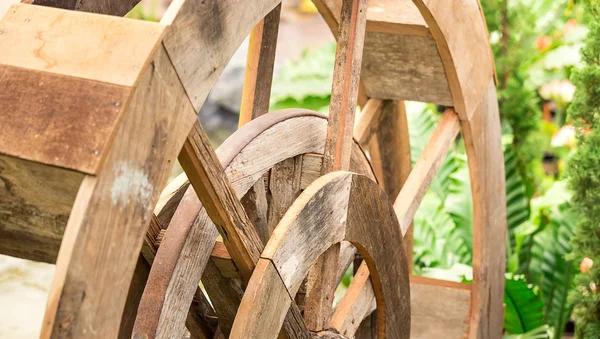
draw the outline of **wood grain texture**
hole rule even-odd
[[[394,208],[398,217],[403,235],[407,232],[415,213],[448,151],[452,145],[459,131],[460,126],[457,114],[451,109],[447,109],[444,113],[420,157],[394,202]]]
[[[334,172],[320,178],[308,187],[294,203],[274,232],[262,255],[265,267],[270,271],[272,266],[275,274],[262,270],[255,270],[244,296],[232,330],[238,338],[254,337],[250,334],[260,333],[260,338],[275,338],[282,323],[281,315],[285,313],[289,304],[286,300],[271,302],[263,297],[274,291],[280,291],[282,287],[289,296],[293,296],[309,267],[327,247],[344,239],[352,242],[366,259],[369,270],[373,273],[374,289],[378,304],[381,321],[378,328],[380,337],[399,338],[408,338],[410,331],[410,296],[407,266],[402,246],[392,246],[402,242],[402,235],[392,206],[385,197],[385,193],[371,180],[366,177],[346,172]],[[266,326],[254,318],[258,314],[266,314],[266,319],[279,321]],[[339,216],[344,198],[348,201],[346,216]],[[315,218],[321,218],[324,223],[321,229],[314,227]],[[379,232],[375,232],[371,229],[373,224],[378,225]],[[348,191],[348,178],[352,182]]]
[[[490,80],[486,91],[472,119],[461,123],[467,153],[472,191],[474,220],[473,245],[473,289],[469,338],[500,338],[502,334],[503,320],[503,303],[505,262],[506,210],[505,179],[500,120],[494,81]]]
[[[420,339],[425,339],[442,337],[451,338],[466,338],[468,334],[471,305],[471,286],[466,284],[446,282],[441,284],[436,280],[419,277],[411,277],[411,338]]]
[[[382,101],[377,99],[370,98],[364,107],[361,111],[359,118],[355,124],[354,131],[354,137],[362,147],[366,147],[370,141],[371,137],[375,132],[379,126],[379,123],[381,111]]]
[[[131,93],[130,88],[8,66],[0,65],[0,99],[4,108],[0,117],[0,125],[2,129],[0,136],[0,153],[37,162],[70,169],[90,174],[97,173],[108,150],[114,130],[117,126],[127,99]]]
[[[181,147],[185,136],[195,118],[195,114],[164,51],[160,48],[151,62],[152,66],[145,69],[129,101],[113,140],[112,146],[102,167],[95,178],[89,177],[84,178],[67,225],[57,262],[57,269],[53,281],[42,330],[41,338],[86,337],[101,338],[116,337],[133,271],[141,249],[143,238],[161,187],[165,184],[176,153]]]
[[[481,99],[487,90],[488,84],[494,77],[494,69],[486,24],[481,12],[479,0],[455,0],[449,1],[421,0],[413,0],[430,29],[436,43],[442,62],[452,96],[454,109],[458,113],[462,120],[470,119],[478,108]]]
[[[364,261],[354,276],[349,287],[344,296],[337,306],[332,317],[332,327],[338,330],[338,332],[347,337],[353,337],[364,319],[373,312],[376,308],[375,294],[374,294],[367,265]]]
[[[375,98],[401,100],[411,100],[451,106],[453,102],[451,93],[449,89],[444,68],[434,40],[431,36],[411,35],[395,35],[378,32],[368,32],[365,38],[363,62],[361,77],[367,96]]]
[[[281,9],[281,4],[279,4],[256,25],[250,35],[245,77],[239,119],[240,126],[257,117],[268,112],[275,59],[276,54],[277,40]]]
[[[132,335],[136,338],[145,338],[182,337],[189,309],[198,287],[202,272],[208,261],[218,234],[216,228],[211,225],[206,214],[199,214],[194,210],[178,209],[167,229],[168,235],[162,240],[157,252],[157,259],[152,266],[146,287],[138,309],[138,314]],[[193,198],[187,193],[181,201],[182,205]],[[196,274],[184,274],[191,271]]]
[[[241,202],[260,238],[263,243],[267,242],[270,235],[268,224],[268,215],[269,205],[267,188],[265,187],[266,183],[269,179],[269,174],[267,173],[257,181],[248,191],[241,200]]]
[[[68,11],[47,7],[22,4],[13,4],[0,22],[0,31],[4,31],[0,38],[0,50],[6,51],[0,54],[0,64],[114,84],[124,86],[134,86],[141,71],[158,46],[165,26],[157,23],[81,12]]]
[[[270,200],[268,211],[268,223],[267,228],[269,237],[283,216],[294,201],[301,192],[300,186],[301,180],[303,156],[295,156],[297,157],[287,159],[277,164],[271,169],[269,186]]]
[[[140,0],[120,0],[118,1],[112,0],[38,0],[33,0],[32,4],[57,8],[95,13],[119,16],[124,16],[140,2]]]
[[[257,2],[242,2],[235,0],[209,0],[205,1],[183,0],[176,0],[171,4],[160,23],[170,26],[164,37],[163,42],[191,101],[196,110],[199,111],[210,90],[229,61],[239,46],[261,20],[279,4],[279,0],[268,0]]]
[[[349,169],[353,142],[353,133],[359,86],[359,80],[365,31],[367,0],[342,0],[339,30],[337,37],[337,42],[327,133],[321,172],[323,174],[335,171]],[[324,253],[311,270],[308,277],[305,310],[305,319],[309,328],[315,332],[328,329],[333,301],[336,288],[336,271],[339,259],[339,245],[335,244]]]
[[[390,199],[395,199],[408,178],[411,171],[412,165],[410,151],[410,141],[408,129],[408,122],[404,102],[398,101],[384,101],[381,117],[376,134],[377,142],[373,143],[371,150],[371,159],[374,166],[381,167],[375,172],[380,173],[379,181],[380,185],[386,192]],[[410,268],[412,265],[412,228],[410,225],[408,230],[404,237],[407,259]]]
[[[0,154],[0,253],[26,259],[51,263],[55,263],[63,234],[78,190],[84,175],[80,173],[52,166],[44,165]]]

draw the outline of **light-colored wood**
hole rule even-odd
[[[358,94],[360,69],[361,65],[367,13],[367,0],[342,0],[339,30],[337,37],[337,42],[332,89],[327,130],[327,135],[321,172],[323,174],[340,170],[349,170],[353,142],[353,132]],[[309,328],[316,332],[329,329],[329,325],[334,294],[337,287],[336,274],[339,258],[339,244],[333,244],[319,259],[310,271],[307,282],[305,310],[305,319]]]
[[[133,86],[136,82],[139,74],[158,45],[165,27],[159,23],[108,16],[104,16],[81,12],[68,11],[47,7],[22,4],[13,4],[0,22],[0,29],[3,33],[0,37],[0,64],[91,80],[99,81],[124,86]]]
[[[470,285],[464,284],[446,282],[440,284],[441,281],[419,277],[411,277],[411,338],[420,339],[438,338],[442,337],[447,338],[467,338],[469,327],[469,320],[471,305],[471,292]]]
[[[0,115],[0,125],[2,129],[0,136],[0,153],[37,162],[75,170],[90,174],[96,174],[109,147],[111,138],[118,123],[127,99],[131,94],[131,88],[70,77],[12,66],[0,65],[0,99],[3,109]],[[13,52],[12,42],[3,41],[4,33],[0,37],[0,50],[7,51],[0,54],[0,59]],[[39,13],[32,19],[39,22],[44,20]],[[4,23],[6,19],[0,22],[0,26],[15,25],[16,23]],[[11,29],[12,35],[18,35],[21,29]]]
[[[26,0],[28,1],[32,1],[33,4],[58,8],[88,12],[112,15],[119,16],[123,16],[133,9],[140,0],[121,0],[117,1],[113,0],[82,0],[78,1],[70,0]]]
[[[270,260],[261,258],[258,263],[246,290],[239,308],[230,337],[232,339],[260,338],[265,339],[275,339],[276,338],[283,323],[286,313],[292,301],[290,295],[273,264]]]
[[[395,35],[378,32],[368,32],[365,39],[363,62],[363,68],[361,74],[361,80],[364,84],[366,94],[370,97],[386,99],[419,101],[449,106],[453,106],[452,96],[447,83],[445,71],[434,40],[431,36],[411,35]]]
[[[370,98],[362,110],[358,120],[357,121],[354,128],[354,137],[362,147],[366,147],[370,141],[371,137],[377,129],[380,118],[382,101],[381,100]]]
[[[281,9],[281,4],[279,4],[253,29],[250,35],[245,77],[240,111],[239,124],[240,126],[257,117],[268,112],[272,81],[276,52],[277,40]]]
[[[63,234],[80,184],[84,175],[80,173],[60,168],[32,162],[0,154],[0,253],[26,259],[51,263],[55,263]]]
[[[478,0],[455,0],[449,1],[421,0],[413,0],[431,31],[437,45],[453,100],[452,105],[463,121],[471,118],[478,108],[482,97],[486,93],[488,84],[494,77],[494,71],[487,29]]]
[[[457,114],[451,109],[447,109],[444,113],[424,150],[397,197],[394,203],[394,208],[399,220],[403,235],[407,232],[415,213],[448,151],[452,145],[459,131],[460,125]]]
[[[269,175],[267,173],[257,181],[248,191],[241,200],[241,202],[260,238],[263,243],[267,242],[270,235],[268,224],[268,216],[269,204],[267,194],[266,184],[265,181],[269,180]]]
[[[372,274],[380,321],[378,328],[380,338],[408,338],[410,330],[410,296],[407,266],[402,246],[392,246],[402,242],[402,236],[392,206],[376,183],[366,177],[346,172],[334,172],[320,178],[308,187],[292,205],[274,232],[262,255],[266,267],[274,267],[276,279],[270,279],[272,273],[256,270],[252,277],[232,329],[233,338],[275,338],[281,325],[281,315],[287,311],[288,301],[274,302],[262,297],[276,290],[284,289],[290,296],[294,295],[307,270],[329,246],[344,239],[352,242],[363,255]],[[267,326],[253,318],[259,313],[266,314],[265,318],[278,321]],[[314,226],[314,221],[323,221],[321,229]],[[373,224],[378,225],[379,232],[372,232]],[[340,217],[340,206],[347,208]]]
[[[85,337],[100,338],[116,337],[129,285],[142,244],[144,235],[161,187],[165,184],[176,154],[183,144],[183,139],[195,118],[195,114],[164,51],[160,49],[151,61],[152,67],[145,68],[131,97],[125,105],[126,109],[112,142],[112,146],[97,177],[85,177],[78,193],[61,245],[42,330],[41,338]]]
[[[242,2],[235,0],[208,0],[203,2],[192,0],[174,0],[161,20],[162,24],[170,26],[164,36],[163,43],[195,109],[199,111],[210,90],[229,61],[239,46],[257,24],[281,2],[277,0],[268,0],[257,2]]]
[[[364,319],[375,310],[376,306],[375,296],[371,282],[367,265],[363,262],[357,271],[345,295],[336,308],[332,320],[332,327],[346,337],[353,337],[359,326]]]
[[[487,88],[472,119],[461,123],[467,152],[473,200],[473,289],[469,338],[501,338],[503,323],[503,307],[505,260],[506,212],[505,179],[500,120],[494,81],[490,80]]]

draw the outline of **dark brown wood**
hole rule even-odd
[[[92,174],[97,172],[106,153],[111,137],[118,122],[123,108],[131,92],[130,88],[94,81],[90,81],[53,74],[0,65],[0,101],[3,107],[0,122],[3,130],[0,134],[0,154],[5,154],[24,159]]]
[[[26,259],[51,263],[55,263],[62,238],[76,195],[84,175],[74,171],[24,160],[0,154],[0,253]]]
[[[33,4],[37,5],[53,7],[65,9],[112,15],[119,16],[124,16],[140,2],[140,0],[117,0],[119,1],[111,0],[33,0]]]

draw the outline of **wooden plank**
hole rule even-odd
[[[503,320],[503,307],[505,260],[505,242],[498,239],[505,239],[506,231],[506,213],[505,178],[500,121],[495,86],[492,78],[472,119],[461,123],[468,159],[473,201],[473,211],[474,215],[473,228],[473,292],[471,305],[470,338],[500,338],[502,334]]]
[[[239,124],[240,126],[257,117],[268,112],[273,74],[276,52],[277,40],[281,9],[281,2],[263,19],[256,26],[252,31],[250,35],[245,77],[240,112]]]
[[[327,134],[321,173],[325,174],[334,171],[349,169],[352,150],[354,121],[356,109],[366,21],[367,0],[342,0],[338,38],[335,61]],[[311,270],[308,278],[305,311],[305,318],[308,326],[314,331],[320,331],[328,329],[336,286],[336,272],[339,254],[339,245],[335,244],[323,254]]]
[[[257,181],[248,191],[241,200],[242,205],[257,232],[258,232],[259,237],[263,243],[267,242],[270,236],[268,225],[268,212],[269,206],[265,181],[269,180],[269,175],[267,173]]]
[[[451,1],[419,0],[413,0],[430,29],[436,43],[442,62],[453,101],[453,107],[462,120],[470,119],[478,108],[481,99],[487,89],[488,84],[494,77],[494,68],[486,25],[480,9],[479,0],[455,0]]]
[[[175,155],[182,145],[184,137],[195,118],[195,114],[164,51],[160,49],[152,61],[152,67],[146,68],[132,96],[114,137],[112,146],[97,177],[85,177],[79,191],[63,238],[44,319],[41,338],[86,337],[98,338],[117,337],[129,285],[141,249],[143,238],[161,187],[165,185]]]
[[[98,171],[103,159],[106,155],[112,136],[121,116],[123,108],[131,92],[130,88],[24,69],[15,67],[0,65],[0,100],[3,104],[3,112],[0,116],[2,131],[0,135],[0,153],[24,159],[74,170],[94,175]],[[11,51],[12,46],[4,50]],[[0,34],[0,45],[3,38]]]
[[[376,307],[375,294],[374,294],[367,265],[364,261],[356,273],[345,295],[336,308],[332,320],[332,327],[338,330],[338,332],[347,337],[353,337],[359,326],[366,317],[374,311]]]
[[[91,14],[82,12],[66,11],[54,8],[21,4],[13,4],[0,22],[0,50],[4,51],[0,56],[0,64],[91,80],[99,81],[124,86],[133,86],[138,81],[138,76],[159,44],[165,26],[158,23]]]
[[[406,234],[411,223],[415,213],[430,185],[449,149],[452,145],[459,131],[459,122],[457,114],[451,109],[447,109],[444,113],[420,157],[394,202],[394,208],[402,229],[402,233]]]
[[[411,338],[420,339],[426,339],[439,337],[456,338],[466,338],[468,335],[470,311],[471,307],[471,290],[468,284],[453,283],[447,282],[440,284],[441,281],[414,276],[416,277],[411,277]]]
[[[84,175],[80,173],[56,167],[32,162],[0,154],[0,253],[25,259],[52,263],[56,261],[62,237],[78,190]]]
[[[286,312],[292,301],[290,295],[287,290],[272,262],[266,259],[260,259],[253,275],[243,296],[243,301],[240,305],[233,327],[230,338],[235,339],[257,338],[266,339],[275,339],[283,323]]]
[[[281,2],[277,0],[268,0],[257,2],[242,2],[235,0],[212,0],[206,1],[178,0],[173,2],[161,20],[161,23],[170,26],[165,35],[163,42],[191,101],[196,110],[199,111],[206,97],[226,65],[242,42],[259,22]]]
[[[368,32],[365,38],[362,74],[360,80],[364,83],[365,93],[370,97],[385,99],[420,101],[442,105],[452,106],[452,95],[446,80],[445,70],[434,40],[431,36],[399,35],[377,32]]]
[[[354,130],[354,137],[358,142],[361,146],[366,147],[372,136],[375,132],[377,130],[381,112],[382,101],[377,99],[370,98],[362,110],[358,120],[355,125]]]
[[[33,4],[38,5],[79,11],[120,16],[124,16],[140,2],[140,0],[79,0],[80,1],[72,0],[33,0]]]

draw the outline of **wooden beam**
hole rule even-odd
[[[268,112],[275,59],[279,24],[281,9],[281,2],[263,19],[255,27],[250,35],[248,54],[246,66],[245,80],[243,90],[239,121],[239,127],[257,117]]]
[[[402,233],[406,234],[416,211],[429,187],[443,160],[459,132],[460,124],[457,114],[451,109],[447,109],[444,113],[424,150],[397,197],[394,204],[394,208],[402,229]]]
[[[370,98],[365,105],[362,110],[358,120],[355,125],[354,132],[354,137],[362,147],[366,148],[372,136],[377,130],[379,126],[382,102],[381,100]]]
[[[342,5],[334,72],[327,136],[321,173],[325,174],[334,171],[349,169],[353,139],[354,117],[356,111],[362,53],[365,30],[367,10],[367,0],[343,0]],[[314,331],[320,331],[328,329],[335,290],[336,278],[335,272],[338,264],[339,250],[339,245],[335,243],[317,262],[309,273],[305,311],[305,318],[309,328]]]

